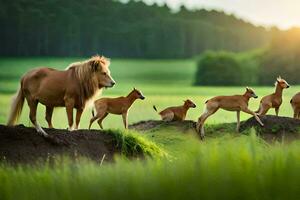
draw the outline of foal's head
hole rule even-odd
[[[282,89],[289,88],[290,86],[287,82],[287,81],[283,79],[279,76],[276,81],[275,84],[276,85],[280,86]]]
[[[196,104],[192,101],[188,99],[184,101],[184,106],[188,107],[189,108],[196,108]]]
[[[254,97],[252,98],[257,98],[259,97],[255,94],[254,90],[248,87],[246,87],[246,91],[244,95],[248,97],[249,98]]]
[[[140,99],[144,100],[145,98],[145,96],[143,96],[142,92],[139,90],[135,88],[133,88],[133,89],[129,95],[134,97],[136,99]]]

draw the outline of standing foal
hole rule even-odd
[[[283,79],[279,76],[276,81],[275,84],[276,88],[275,91],[276,92],[269,95],[265,96],[261,99],[259,109],[255,112],[259,115],[265,115],[268,111],[271,108],[275,108],[276,117],[277,116],[278,116],[280,105],[281,107],[282,101],[282,95],[283,89],[288,88],[290,87],[288,83]]]
[[[204,131],[204,123],[208,117],[215,113],[219,108],[229,111],[236,111],[237,113],[237,125],[236,129],[238,133],[240,125],[240,111],[253,115],[262,127],[264,125],[263,124],[257,115],[257,114],[250,110],[249,111],[248,104],[250,97],[257,98],[257,96],[253,90],[247,87],[246,91],[243,95],[223,96],[218,96],[206,101],[206,108],[203,114],[199,117],[196,128],[198,133],[200,133],[201,140],[202,139],[204,139],[205,132]]]
[[[99,99],[94,102],[94,106],[96,111],[96,116],[94,116],[94,112],[92,118],[90,121],[89,129],[90,129],[93,122],[98,119],[98,123],[101,129],[103,129],[102,122],[103,120],[109,113],[118,115],[122,115],[123,119],[123,122],[126,129],[128,128],[128,111],[131,106],[134,102],[135,100],[140,99],[144,100],[145,98],[142,93],[138,90],[134,88],[126,97],[110,98],[103,98]]]

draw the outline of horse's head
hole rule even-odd
[[[109,59],[104,57],[105,56],[95,56],[91,58],[89,62],[93,72],[98,82],[99,88],[106,87],[113,87],[115,84],[116,83],[111,76],[110,73],[109,67],[110,63]]]

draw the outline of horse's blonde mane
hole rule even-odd
[[[75,62],[70,64],[66,69],[67,70],[74,69],[76,79],[78,80],[80,87],[80,96],[81,102],[85,105],[87,101],[91,99],[98,94],[99,88],[99,86],[97,78],[94,74],[92,64],[98,64],[99,67],[109,66],[110,62],[109,59],[108,59],[103,56],[99,56],[97,55],[87,60],[80,62]]]

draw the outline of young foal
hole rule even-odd
[[[294,118],[296,119],[300,119],[300,92],[298,93],[292,97],[292,99],[290,101],[292,107],[294,112]]]
[[[190,100],[188,99],[184,101],[184,105],[180,106],[173,107],[169,107],[165,109],[158,113],[161,116],[162,120],[167,121],[181,121],[185,120],[186,114],[190,107],[191,108],[196,108],[196,105]],[[154,109],[157,113],[157,110],[155,106],[153,106]]]
[[[288,88],[290,87],[288,83],[283,79],[279,76],[276,81],[275,84],[276,88],[275,91],[276,92],[269,95],[265,96],[261,99],[259,109],[255,112],[259,115],[265,115],[268,111],[271,108],[275,108],[276,117],[277,116],[278,116],[280,105],[281,107],[282,101],[282,95],[283,89]]]
[[[215,113],[219,108],[229,111],[236,111],[237,113],[237,125],[236,129],[238,133],[240,125],[240,111],[253,115],[262,127],[264,125],[263,124],[257,115],[253,111],[249,110],[248,105],[249,100],[251,97],[256,98],[257,98],[257,96],[253,90],[247,87],[246,91],[243,95],[223,96],[218,96],[206,101],[206,108],[203,114],[199,117],[196,129],[197,129],[198,134],[200,131],[200,136],[202,140],[204,137],[204,123],[208,117]]]
[[[92,118],[90,121],[89,129],[90,129],[93,122],[98,119],[98,123],[101,129],[103,129],[102,122],[103,120],[109,113],[118,115],[122,115],[123,119],[123,122],[126,129],[128,128],[128,111],[129,109],[136,99],[140,99],[144,100],[145,98],[142,93],[138,90],[134,88],[126,97],[110,98],[103,98],[99,99],[94,102],[94,106],[96,111],[96,116],[94,116],[94,112]]]
[[[46,117],[49,127],[52,127],[51,119],[54,107],[66,107],[67,116],[70,130],[73,126],[73,108],[77,109],[75,130],[78,128],[79,122],[87,101],[93,97],[100,90],[104,87],[112,87],[115,83],[115,82],[110,75],[109,67],[110,61],[103,56],[95,56],[85,61],[71,64],[66,70],[61,71],[46,67],[33,69],[25,74],[20,81],[21,86],[12,104],[11,111],[7,125],[14,125],[21,113],[25,98],[26,98],[30,111],[29,117],[38,132],[48,138],[48,134],[41,128],[36,119],[37,104],[40,103],[46,106]]]

